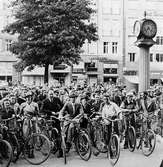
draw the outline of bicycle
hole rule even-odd
[[[139,129],[137,128],[138,131],[135,132],[137,133],[139,137],[136,139],[139,140],[138,143],[137,149],[141,149],[143,154],[146,156],[148,156],[152,154],[155,148],[156,142],[156,136],[153,130],[151,130],[149,126],[149,122],[151,121],[152,117],[151,118],[149,117],[144,116],[143,113],[140,112],[139,114],[141,117],[140,121],[139,119],[139,124],[140,128]],[[143,128],[145,127],[146,129]]]
[[[3,167],[9,167],[12,160],[13,152],[12,148],[9,142],[8,141],[3,139],[3,130],[7,128],[5,125],[1,124],[0,125],[0,166]]]
[[[60,120],[61,130],[62,147],[64,160],[65,165],[67,162],[66,153],[68,153],[70,149],[71,148],[67,149],[66,140],[66,133],[67,125],[70,125],[68,124],[73,123],[75,126],[75,132],[73,137],[72,142],[74,142],[76,149],[76,150],[78,154],[83,160],[88,161],[90,158],[92,153],[91,144],[88,134],[82,129],[80,127],[80,121],[77,122],[75,119],[75,118],[71,120],[65,117],[61,119],[56,118],[58,117],[52,116],[56,119]],[[66,120],[67,124],[66,126],[65,122]]]
[[[16,120],[17,126],[16,124],[17,129],[12,129],[13,131],[13,133],[11,133],[13,136],[11,137],[10,133],[10,124],[4,123],[9,126],[8,127],[7,135],[8,141],[10,141],[13,145],[13,140],[14,138],[14,143],[16,143],[13,148],[14,162],[16,162],[21,154],[22,153],[24,157],[30,164],[35,165],[39,165],[46,161],[48,158],[50,154],[51,147],[50,146],[50,142],[48,138],[44,135],[40,133],[38,126],[38,118],[31,115],[26,115],[23,119],[19,117],[15,117],[4,120],[1,121],[6,122],[17,119]],[[28,135],[26,136],[24,136],[23,131],[23,124],[25,119],[28,119],[29,122],[28,127]],[[33,157],[31,157],[31,154],[33,154]],[[46,147],[46,151],[45,149]]]
[[[106,139],[105,128],[104,124],[102,124],[102,118],[100,113],[93,113],[88,119],[88,123],[87,132],[89,135],[92,142],[92,145],[101,153],[106,153],[107,151],[106,144],[107,146],[106,142],[105,137]],[[93,117],[94,116],[96,117]]]
[[[123,109],[122,113],[124,118],[125,124],[124,132],[122,132],[122,134],[121,134],[123,137],[124,139],[124,133],[126,131],[127,129],[128,144],[128,148],[130,152],[133,152],[135,150],[136,146],[136,135],[135,128],[131,125],[131,121],[133,114],[135,119],[136,115],[135,117],[135,112],[131,110],[128,110],[128,108],[125,112]]]
[[[51,151],[54,155],[58,150],[59,138],[59,133],[58,129],[54,127],[54,125],[56,121],[57,120],[53,117],[54,115],[49,118],[45,115],[42,115],[41,118],[41,122],[40,126],[41,132],[47,136],[51,142]]]
[[[102,118],[105,119],[110,122],[111,122],[111,133],[110,140],[108,146],[107,157],[109,158],[110,162],[113,166],[118,162],[120,155],[120,140],[114,129],[114,123],[118,121],[120,121],[120,119]]]
[[[50,155],[51,149],[51,144],[49,140],[45,135],[41,134],[41,132],[38,125],[38,116],[27,115],[23,118],[26,119],[29,121],[28,132],[28,136],[23,138],[25,138],[24,148],[24,152],[23,150],[24,157],[30,164],[35,165],[39,165],[46,161]]]
[[[6,119],[2,119],[1,122],[6,128],[5,127],[5,132],[6,134],[4,138],[9,142],[12,148],[13,153],[12,158],[12,162],[14,162],[15,163],[18,159],[21,152],[20,144],[19,143],[16,135],[17,131],[17,120],[15,119],[17,119],[14,115],[13,117]]]

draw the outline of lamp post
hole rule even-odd
[[[150,47],[154,45],[155,43],[155,41],[153,39],[155,36],[157,32],[157,27],[156,23],[152,20],[150,19],[146,19],[146,11],[144,15],[145,17],[145,18],[141,20],[137,20],[134,25],[134,32],[137,37],[137,41],[135,43],[138,48],[139,46],[139,92],[142,92],[148,89],[149,89],[150,83],[150,78],[149,74],[150,68],[150,56],[149,58]]]

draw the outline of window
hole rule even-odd
[[[159,62],[163,62],[163,54],[156,53],[156,61]]]
[[[157,36],[156,39],[156,44],[159,45],[163,45],[163,36]]]
[[[117,74],[117,68],[105,68],[104,70],[104,74]]]
[[[103,53],[106,54],[108,53],[108,42],[103,42]]]
[[[153,53],[150,53],[150,62],[153,62]]]
[[[118,47],[118,42],[112,42],[112,53],[115,54],[117,53]]]
[[[5,50],[8,51],[10,50],[12,42],[12,40],[8,40],[7,38],[6,43],[6,44],[5,48],[6,46]]]
[[[135,62],[135,55],[137,54],[133,53],[129,53],[130,62]]]

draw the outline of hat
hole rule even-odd
[[[131,92],[129,92],[125,95],[128,96],[133,96],[133,93]]]
[[[53,92],[55,93],[59,93],[59,90],[58,89],[54,89]]]
[[[25,98],[31,96],[33,96],[33,93],[30,91],[28,91],[25,96]]]
[[[82,95],[80,96],[81,100],[84,99],[86,99],[87,96],[86,95]]]
[[[110,97],[110,94],[106,92],[104,95],[104,97]]]
[[[70,98],[74,98],[78,96],[77,95],[75,92],[71,92],[69,95]]]
[[[5,98],[4,97],[3,102],[6,101],[10,101],[10,99],[9,98]]]

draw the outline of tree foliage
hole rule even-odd
[[[73,63],[76,63],[80,60],[81,48],[86,40],[90,41],[89,42],[97,40],[96,28],[94,24],[88,22],[92,13],[96,11],[90,8],[90,4],[89,0],[15,0],[12,4],[14,11],[15,22],[9,25],[5,29],[5,31],[11,34],[18,34],[18,40],[13,43],[11,50],[14,54],[18,55],[21,61],[18,63],[17,67],[21,67],[21,69],[26,67],[30,67],[31,69],[37,65],[42,66],[48,68],[49,64],[58,64],[63,62],[69,65]],[[47,76],[45,76],[46,80],[47,82]]]

